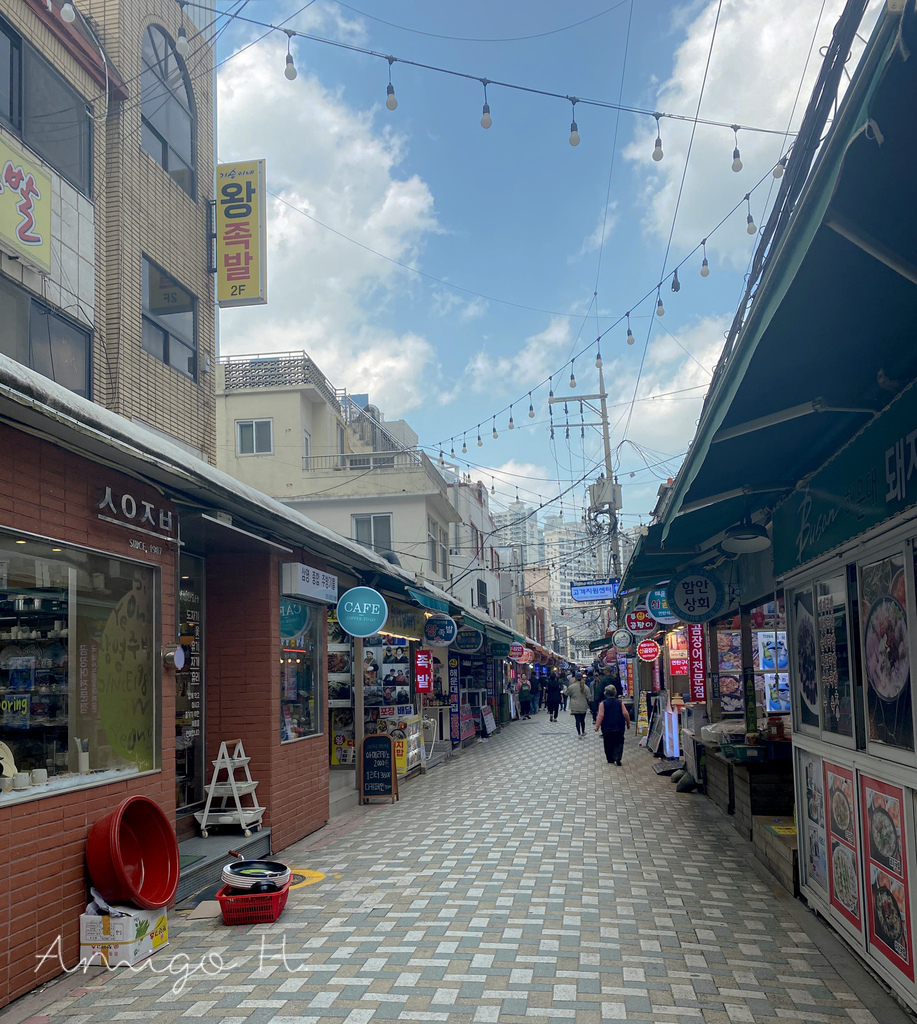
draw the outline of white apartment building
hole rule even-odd
[[[495,618],[503,620],[501,592],[501,563],[494,520],[489,508],[489,493],[483,481],[473,481],[470,475],[447,472],[449,498],[462,520],[452,523],[450,545],[451,593],[472,606],[486,611]]]

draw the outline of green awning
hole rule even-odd
[[[433,611],[443,612],[449,615],[450,609],[448,602],[433,597],[422,592],[409,587],[404,588],[412,599],[423,607]]]
[[[488,625],[486,631],[486,635],[489,640],[499,643],[513,643],[513,635],[511,630],[503,631],[495,627]]]
[[[462,610],[461,615],[462,621],[464,626],[476,629],[484,635],[486,636],[488,626]]]

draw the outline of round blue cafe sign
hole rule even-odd
[[[343,630],[352,636],[361,638],[371,636],[381,630],[388,618],[388,608],[382,595],[368,587],[357,587],[349,590],[340,597],[337,607],[338,622]]]
[[[437,613],[431,615],[426,621],[424,627],[424,641],[434,646],[450,646],[456,638],[458,631],[455,621],[449,616],[444,613]]]

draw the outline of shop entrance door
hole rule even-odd
[[[202,558],[182,553],[180,560],[180,642],[184,649],[185,661],[183,670],[176,673],[176,709],[175,726],[176,748],[176,802],[180,838],[194,834],[194,821],[191,812],[201,806],[205,798],[204,741],[204,691],[205,687],[203,619],[204,613],[204,562]]]

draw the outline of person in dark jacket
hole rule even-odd
[[[552,670],[547,679],[545,687],[545,694],[547,709],[549,713],[549,720],[556,723],[561,700],[561,684],[556,671]]]
[[[601,728],[606,759],[609,764],[621,765],[621,759],[623,754],[625,731],[630,729],[630,717],[622,702],[618,697],[616,686],[610,685],[605,688],[605,699],[600,703],[594,731],[598,732]]]

